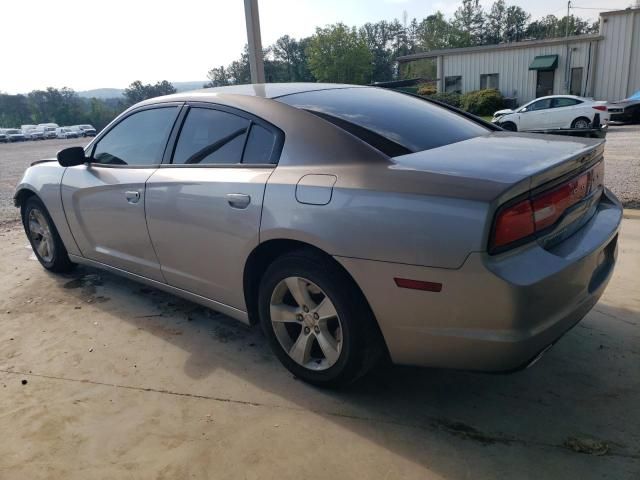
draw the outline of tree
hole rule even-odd
[[[165,80],[157,82],[156,84],[142,84],[140,81],[136,80],[127,87],[124,92],[125,100],[128,105],[132,105],[141,101],[151,98],[176,93],[176,90],[171,83]]]
[[[220,67],[212,69],[206,74],[210,81],[203,86],[206,88],[210,87],[214,87],[225,86],[230,85],[229,75],[227,71],[224,66],[220,66]]]
[[[324,81],[360,84],[369,83],[371,80],[373,56],[369,50],[365,41],[358,33],[354,27],[349,28],[342,22],[322,28],[317,28],[315,34],[311,39],[307,51],[310,70],[319,81]]]
[[[531,15],[518,6],[509,6],[506,11],[506,15],[505,16],[506,22],[503,36],[505,41],[510,42],[521,40],[525,35],[527,24]]]
[[[466,35],[458,29],[451,23],[447,21],[442,12],[438,11],[422,20],[419,26],[417,40],[419,49],[428,51],[433,50],[465,46],[468,42]]]
[[[486,16],[484,41],[488,44],[497,44],[503,41],[503,36],[506,20],[506,6],[504,0],[498,0],[493,3],[490,11]]]
[[[484,13],[478,0],[462,0],[462,4],[454,13],[453,25],[463,33],[467,38],[468,45],[464,46],[479,45],[483,42]]]
[[[305,38],[298,40],[287,35],[276,40],[275,44],[269,47],[275,62],[282,62],[287,73],[286,81],[296,82],[305,81],[315,81],[308,67],[308,60],[305,50],[308,45],[309,39]]]

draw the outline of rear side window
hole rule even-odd
[[[122,120],[99,140],[93,153],[94,163],[113,165],[153,165],[161,163],[166,143],[177,114],[178,107],[163,107],[136,112]]]
[[[552,108],[557,108],[561,107],[574,106],[579,104],[583,102],[576,99],[562,97],[564,98],[554,98],[552,102]]]
[[[243,159],[243,163],[252,164],[265,164],[272,163],[272,153],[275,145],[276,139],[275,135],[270,131],[260,125],[253,123],[250,130],[245,149]]]
[[[380,88],[365,87],[313,91],[283,96],[276,99],[282,102],[317,114],[346,130],[388,155],[393,156],[435,148],[489,133],[489,129],[449,110],[416,97]]]
[[[227,112],[212,109],[192,107],[189,112],[181,130],[173,159],[173,164],[236,164],[241,162],[246,136],[250,126],[249,120]]]

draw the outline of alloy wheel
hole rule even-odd
[[[50,228],[46,219],[40,210],[34,208],[29,212],[28,223],[29,234],[33,243],[35,249],[44,262],[49,263],[54,259],[54,243]]]
[[[272,292],[270,304],[270,317],[273,330],[278,341],[290,358],[303,367],[316,371],[325,370],[333,366],[339,359],[342,348],[342,325],[334,305],[326,293],[319,287],[308,279],[296,276],[285,278],[278,283]]]

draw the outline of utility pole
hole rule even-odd
[[[570,10],[571,4],[570,0],[567,3],[567,14],[565,18],[565,33],[566,43],[565,66],[565,92],[568,93],[570,88],[570,56],[569,33]]]
[[[265,78],[263,56],[261,40],[260,26],[258,6],[257,0],[244,0],[248,44],[251,79],[251,83],[265,83]]]

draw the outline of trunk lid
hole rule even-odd
[[[446,196],[491,202],[494,206],[556,180],[574,175],[594,164],[603,157],[604,140],[549,135],[501,132],[494,133],[441,147],[392,158],[391,169],[411,171],[416,177],[433,176],[439,188],[437,193]]]

